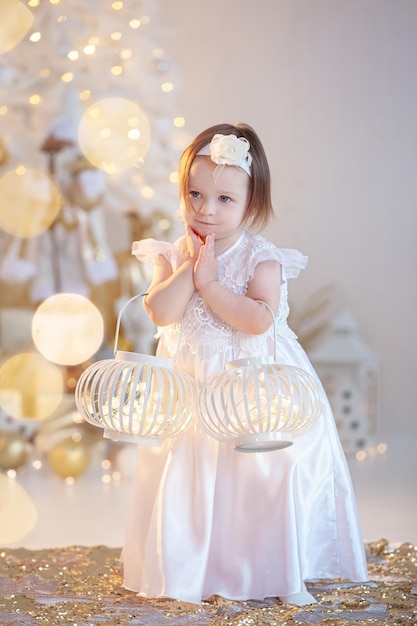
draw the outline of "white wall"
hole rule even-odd
[[[188,131],[192,136],[212,123],[246,121],[258,131],[268,153],[274,182],[273,193],[278,220],[265,234],[281,247],[297,247],[310,256],[310,264],[301,278],[291,284],[290,300],[294,309],[302,307],[309,295],[327,284],[336,284],[344,302],[358,322],[363,339],[378,353],[382,367],[380,435],[404,432],[415,437],[417,433],[417,415],[414,389],[416,385],[417,253],[417,192],[417,0],[191,0],[161,0],[159,17],[166,53],[179,75],[178,93],[179,113],[186,118]]]

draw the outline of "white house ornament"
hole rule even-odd
[[[322,382],[331,405],[342,444],[346,453],[354,453],[371,445],[377,430],[379,395],[378,387],[379,369],[378,361],[375,354],[359,335],[356,322],[349,312],[343,311],[334,321],[330,331],[319,340],[309,352],[309,356]]]

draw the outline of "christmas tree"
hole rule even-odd
[[[34,304],[59,291],[70,291],[88,295],[92,287],[120,279],[121,268],[113,254],[129,246],[131,237],[155,236],[174,237],[175,227],[174,214],[177,208],[176,172],[179,153],[185,144],[184,121],[177,113],[175,102],[178,79],[161,46],[161,34],[157,28],[157,0],[138,1],[84,0],[28,0],[24,8],[31,17],[26,35],[12,49],[4,43],[0,60],[0,187],[2,183],[1,258],[0,277],[7,285],[19,283],[28,286],[30,299]],[[16,204],[28,213],[43,203],[51,226],[40,234],[24,231],[13,223]],[[7,30],[18,29],[17,21],[22,22],[22,3],[17,0],[7,0],[0,8],[0,23],[7,16]],[[52,200],[45,192],[42,173],[52,174],[59,198],[56,214],[50,215]]]
[[[107,344],[111,346],[117,313],[131,296],[141,292],[150,280],[142,266],[130,253],[131,240],[147,237],[174,239],[180,226],[174,217],[178,207],[177,174],[178,157],[188,140],[176,102],[178,78],[164,52],[157,16],[158,0],[1,0],[0,10],[0,313],[7,313],[0,324],[0,349],[7,358],[13,350],[13,334],[21,322],[13,307],[25,308],[32,312],[53,294],[69,292],[87,296],[98,306],[104,318]],[[1,390],[5,398],[16,395],[17,416],[0,400],[0,431],[18,431],[20,437],[33,436],[37,429],[38,382],[16,393],[17,385]],[[150,350],[154,332],[139,303],[133,312],[127,312],[123,322],[124,339],[138,352]],[[81,432],[68,407],[58,410],[65,430]],[[65,370],[67,389],[74,389],[73,371],[69,367]],[[56,418],[40,424],[41,432],[55,427]],[[15,466],[25,463],[26,451],[22,444],[20,457],[14,460]],[[34,411],[19,408],[29,398]],[[13,447],[4,439],[9,452]]]

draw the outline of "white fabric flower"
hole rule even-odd
[[[245,169],[252,164],[252,157],[249,152],[250,146],[249,142],[244,138],[239,138],[232,134],[230,135],[226,135],[216,134],[213,138],[210,145],[210,154],[212,161],[218,164],[223,164],[239,166]]]

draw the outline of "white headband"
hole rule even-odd
[[[210,143],[203,147],[197,154],[197,156],[210,156],[212,161],[221,167],[217,167],[214,171],[213,176],[217,178],[225,165],[234,165],[240,167],[251,177],[251,169],[252,157],[249,152],[250,148],[250,143],[243,137],[237,137],[233,134],[229,135],[215,134]]]

